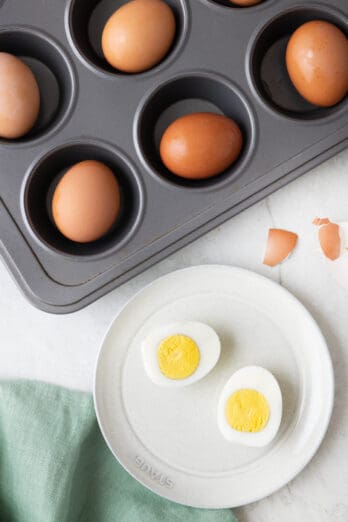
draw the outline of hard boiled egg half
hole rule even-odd
[[[144,340],[141,347],[144,365],[147,375],[156,385],[169,387],[189,385],[205,377],[213,368],[219,359],[221,347],[219,337],[213,329],[204,323],[191,321],[184,321],[164,325],[151,332]]]
[[[282,396],[277,380],[268,370],[258,366],[247,366],[235,372],[226,384],[221,394],[218,406],[218,425],[222,434],[228,441],[248,446],[257,447],[267,446],[277,434],[280,425],[282,414]]]

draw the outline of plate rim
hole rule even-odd
[[[299,475],[311,461],[318,451],[327,433],[333,411],[335,391],[335,380],[332,360],[328,344],[316,320],[302,302],[287,289],[277,282],[254,271],[233,265],[209,263],[205,264],[193,265],[167,272],[149,282],[134,293],[124,304],[113,318],[107,328],[99,345],[98,355],[95,363],[93,379],[93,401],[95,412],[99,427],[105,442],[116,460],[131,477],[154,494],[172,502],[189,507],[201,509],[232,509],[248,505],[268,497],[285,486]],[[141,294],[168,277],[190,271],[203,270],[225,270],[246,275],[262,281],[276,288],[280,291],[304,313],[312,324],[322,341],[323,355],[326,359],[327,367],[327,383],[330,394],[326,395],[327,411],[325,420],[322,424],[322,431],[316,442],[306,454],[306,455],[285,479],[279,481],[277,486],[269,489],[267,494],[251,495],[248,501],[236,504],[218,504],[211,506],[202,504],[185,502],[184,504],[168,495],[159,493],[140,476],[136,476],[116,453],[108,439],[106,432],[103,426],[102,417],[98,404],[98,369],[106,340],[114,323],[130,304],[138,298]]]

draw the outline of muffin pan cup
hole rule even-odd
[[[348,142],[348,111],[347,98],[331,109],[317,109],[296,96],[282,66],[282,55],[290,32],[309,19],[324,19],[334,22],[348,34],[348,8],[346,0],[321,3],[309,2],[305,5],[289,0],[266,0],[254,7],[242,8],[211,0],[168,0],[177,17],[178,33],[169,55],[156,67],[141,74],[129,75],[114,71],[103,61],[97,42],[104,18],[125,1],[119,0],[86,1],[70,0],[64,2],[31,0],[24,3],[6,2],[1,6],[0,49],[23,57],[28,63],[41,62],[44,70],[40,88],[44,100],[42,125],[18,141],[0,140],[0,252],[22,290],[37,307],[49,312],[64,313],[78,310],[222,222],[346,147]],[[50,198],[55,184],[64,171],[73,163],[85,159],[99,159],[109,164],[121,182],[123,190],[123,210],[120,220],[104,239],[88,245],[74,244],[62,238],[54,227],[50,214]],[[196,183],[179,179],[167,172],[158,156],[158,142],[164,127],[180,115],[198,110],[214,110],[231,117],[239,123],[244,137],[244,146],[240,159],[229,169],[214,179]]]

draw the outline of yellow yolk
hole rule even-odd
[[[200,362],[200,352],[196,343],[188,336],[180,334],[176,334],[168,337],[161,341],[158,348],[157,357],[159,366],[162,374],[169,378],[178,380],[187,378],[195,372]]]
[[[270,412],[268,403],[263,394],[253,389],[241,389],[232,394],[226,402],[225,415],[228,423],[234,430],[242,432],[258,432],[263,430],[269,420]]]

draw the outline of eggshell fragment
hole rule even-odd
[[[280,229],[271,228],[269,231],[266,249],[266,252],[264,257],[263,264],[273,267],[280,263],[289,256],[296,246],[298,238],[298,235],[292,232],[286,230]]]
[[[176,28],[175,18],[172,10],[167,3],[161,0],[133,0],[126,3],[116,10],[106,23],[102,36],[102,47],[105,58],[114,68],[130,73],[138,73],[152,68],[162,60],[169,50],[174,40]]]
[[[313,219],[312,224],[318,226],[319,226],[331,223],[329,222],[331,221],[327,218],[321,218],[317,217]]]
[[[334,261],[327,262],[328,269],[338,284],[344,289],[348,292],[348,247],[347,249],[348,241],[348,222],[339,222],[338,225],[339,225],[341,242],[341,254],[339,258]]]
[[[321,248],[325,256],[329,259],[333,261],[340,257],[341,249],[341,242],[339,230],[339,225],[330,222],[321,226],[320,226],[318,234]]]

